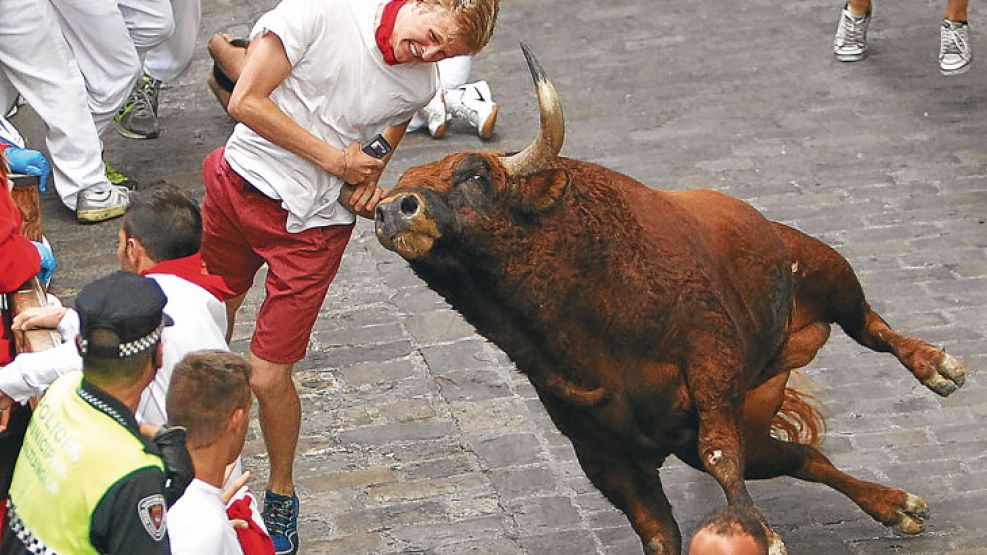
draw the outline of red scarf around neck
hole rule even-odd
[[[399,63],[395,57],[390,41],[397,15],[401,7],[405,5],[406,0],[393,0],[384,6],[380,24],[376,30],[375,36],[377,45],[383,55],[385,63],[389,65],[396,65]]]
[[[221,301],[225,300],[233,296],[234,292],[228,287],[223,278],[217,275],[212,275],[207,272],[200,253],[198,252],[190,256],[181,258],[161,261],[139,273],[143,276],[151,274],[169,274],[183,279],[204,289]]]

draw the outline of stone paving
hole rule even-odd
[[[920,386],[892,357],[866,351],[839,332],[804,374],[825,406],[830,425],[822,448],[837,465],[859,477],[896,485],[927,498],[933,511],[926,534],[899,537],[874,522],[843,496],[825,487],[784,479],[751,484],[754,499],[794,554],[987,554],[987,385],[977,372],[987,365],[987,72],[982,60],[965,76],[941,78],[936,63],[941,2],[878,3],[871,29],[872,56],[859,64],[840,64],[830,54],[840,4],[836,0],[795,2],[532,0],[505,1],[495,39],[474,64],[474,78],[488,79],[501,106],[496,136],[486,144],[458,125],[440,142],[415,134],[404,140],[383,180],[390,184],[406,168],[460,149],[522,149],[536,132],[536,104],[517,42],[528,41],[562,94],[569,123],[564,155],[602,163],[659,188],[713,187],[747,200],[770,216],[828,241],[852,261],[873,304],[896,328],[942,344],[971,370],[966,387],[945,401]],[[568,441],[554,429],[526,378],[411,273],[404,261],[378,246],[368,221],[359,224],[313,332],[310,353],[296,372],[304,413],[296,472],[302,508],[302,553],[640,554],[638,539],[625,520],[583,477]],[[150,187],[164,180],[201,195],[200,160],[227,137],[233,123],[220,111],[203,83],[209,67],[203,41],[215,31],[242,33],[274,0],[205,0],[198,58],[188,74],[162,91],[163,135],[155,141],[135,142],[107,136],[106,158]],[[116,224],[79,227],[49,193],[44,210],[61,266],[55,289],[70,299],[81,285],[113,268]],[[688,537],[703,514],[724,501],[713,479],[672,460],[662,474],[684,536]],[[255,287],[236,326],[233,348],[245,353],[261,292]],[[266,460],[256,426],[244,454],[261,488]],[[986,25],[974,5],[971,19],[974,49],[987,56]],[[14,120],[36,138],[39,126],[27,113]]]

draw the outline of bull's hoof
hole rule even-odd
[[[901,533],[911,535],[918,534],[924,531],[926,526],[925,521],[930,515],[928,504],[924,499],[913,494],[905,492],[905,497],[903,502],[894,508],[896,519],[886,525]]]
[[[765,527],[768,539],[768,555],[787,555],[787,550],[779,535],[769,527]]]
[[[645,544],[645,553],[648,555],[673,555],[672,549],[666,549],[664,538],[658,537],[651,540]]]
[[[923,381],[924,385],[940,396],[947,397],[958,389],[964,384],[966,371],[964,367],[958,360],[947,353],[943,352],[942,357],[933,367],[934,373],[927,379]]]

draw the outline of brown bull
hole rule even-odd
[[[458,153],[406,172],[377,210],[377,235],[382,244],[410,261],[413,270],[488,338],[504,350],[532,382],[556,426],[570,438],[587,477],[629,518],[649,554],[680,554],[681,535],[661,485],[659,467],[670,454],[715,477],[730,504],[748,508],[760,519],[743,480],[787,475],[828,485],[848,496],[877,521],[905,533],[921,533],[928,510],[925,500],[904,491],[856,479],[836,469],[814,445],[822,420],[787,383],[791,371],[809,363],[829,337],[831,324],[836,323],[852,338],[872,350],[892,353],[918,380],[939,395],[947,396],[963,384],[964,369],[953,357],[924,341],[900,335],[869,307],[854,272],[842,256],[818,240],[767,219],[744,202],[710,190],[674,192],[651,189],[629,177],[591,163],[557,157],[565,134],[561,106],[554,87],[523,44],[541,106],[542,130],[533,144],[520,154]],[[773,553],[785,553],[781,540],[768,528]]]

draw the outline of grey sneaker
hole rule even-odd
[[[135,139],[149,139],[159,137],[160,128],[157,116],[158,98],[161,82],[144,75],[135,86],[128,101],[115,116],[115,126],[118,133],[125,137]]]
[[[867,47],[867,31],[871,15],[870,10],[866,15],[859,17],[852,14],[847,7],[843,8],[834,40],[834,54],[837,60],[845,62],[861,61],[866,55]]]
[[[121,216],[125,213],[129,206],[129,191],[125,188],[111,185],[105,188],[91,188],[80,191],[78,195],[76,213],[77,221],[85,223],[95,223]]]
[[[956,21],[944,19],[940,30],[941,37],[940,50],[938,59],[941,73],[946,76],[961,74],[969,70],[972,64],[973,58],[972,46],[969,39],[969,24],[965,21]]]

